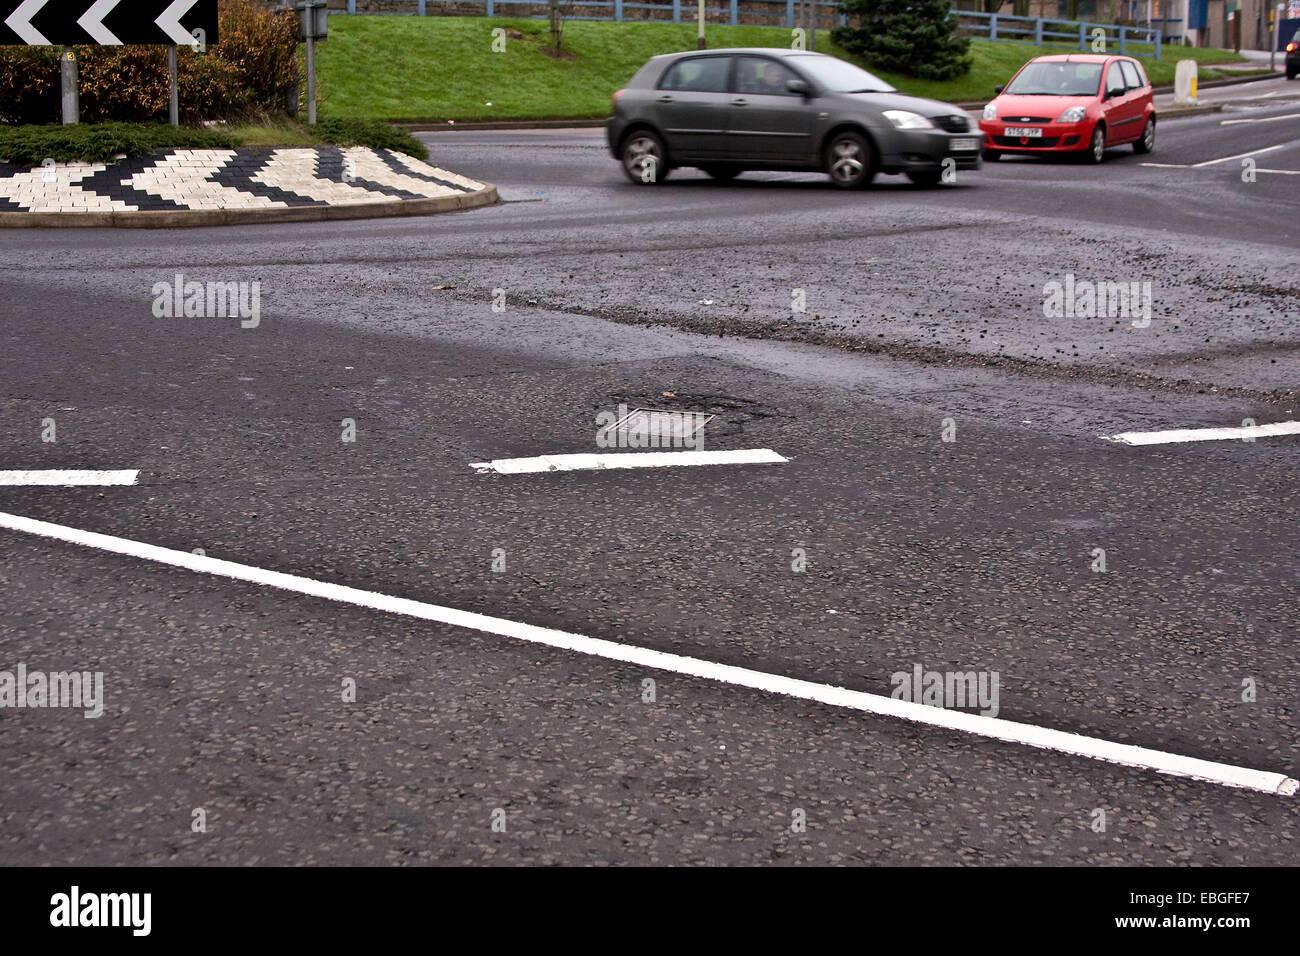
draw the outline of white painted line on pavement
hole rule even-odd
[[[1300,118],[1300,113],[1277,116],[1250,118],[1229,119],[1220,121],[1220,125],[1251,124],[1272,122],[1282,120]]]
[[[73,486],[96,485],[134,485],[140,472],[133,470],[0,470],[0,486]]]
[[[785,463],[788,459],[770,449],[743,449],[691,452],[670,452],[591,454],[570,454],[498,460],[470,463],[470,467],[505,474],[536,473],[557,471],[593,470],[762,463]]]
[[[1264,148],[1244,153],[1203,162],[1192,164],[1190,168],[1199,168],[1248,157],[1270,152],[1284,148],[1284,144]]]
[[[1128,432],[1100,437],[1104,439],[1130,445],[1143,445],[1251,438],[1300,434],[1300,422],[1292,421],[1270,424],[1234,427],[1183,429],[1143,432]]]
[[[0,512],[0,528],[25,533],[177,567],[382,611],[446,624],[601,658],[937,727],[1163,773],[1272,794],[1294,795],[1300,783],[1282,774],[1256,770],[1119,743],[968,712],[945,709],[700,659],[598,639],[417,601],[372,592],[8,514]]]

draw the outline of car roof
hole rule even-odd
[[[1113,59],[1119,59],[1119,56],[1107,54],[1073,53],[1068,54],[1053,54],[1036,57],[1029,62],[1068,62],[1091,63],[1103,63]],[[1128,57],[1121,57],[1125,59],[1132,59]]]
[[[692,50],[658,55],[652,59],[685,57],[690,56],[710,56],[744,54],[764,55],[777,57],[806,56],[834,59],[826,54],[803,50],[796,50],[779,47],[774,48],[764,47],[740,47],[704,50]]]

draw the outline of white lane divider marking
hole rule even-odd
[[[1300,118],[1300,113],[1275,116],[1232,119],[1224,120],[1220,121],[1220,125],[1251,124],[1272,122],[1275,121]]]
[[[536,473],[554,471],[565,471],[761,463],[784,463],[789,459],[769,449],[744,449],[738,450],[596,454],[570,454],[499,460],[470,463],[470,467],[484,471],[492,471],[502,474]]]
[[[96,485],[134,485],[140,472],[133,470],[0,470],[0,486],[73,486]]]
[[[190,570],[505,637],[601,658],[869,713],[1186,778],[1279,795],[1295,795],[1300,783],[1284,774],[1261,771],[1114,742],[973,713],[945,709],[666,652],[613,642],[403,598],[395,597],[8,514],[0,512],[0,528],[43,537]]]
[[[1262,154],[1270,152],[1284,148],[1285,144],[1263,148],[1244,153],[1203,162],[1192,164],[1191,168],[1200,168],[1234,160]]]
[[[1106,440],[1132,445],[1145,445],[1265,437],[1300,434],[1300,422],[1292,421],[1259,425],[1231,427],[1183,429],[1143,432],[1128,432],[1101,437]]]

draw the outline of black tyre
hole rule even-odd
[[[1133,145],[1134,151],[1139,154],[1148,154],[1153,151],[1155,143],[1155,121],[1154,117],[1150,117],[1147,121],[1142,136]]]
[[[1105,151],[1105,128],[1099,123],[1093,130],[1089,146],[1083,156],[1084,162],[1095,165],[1102,163]]]
[[[667,153],[662,141],[653,131],[643,129],[635,131],[627,136],[622,146],[622,164],[625,173],[632,182],[645,185],[661,183],[666,179],[670,171],[667,161]]]
[[[701,168],[712,179],[725,182],[733,180],[743,171],[739,168],[723,166],[709,166]]]
[[[824,167],[834,186],[844,189],[862,188],[869,184],[875,175],[874,160],[869,142],[863,135],[850,131],[843,131],[835,134],[827,144],[824,156]]]
[[[938,186],[942,180],[942,171],[914,171],[905,173],[906,177],[915,185],[928,188]]]
[[[984,149],[981,154],[984,161],[989,162],[996,162],[1000,160],[1003,155],[1001,151],[988,149]]]

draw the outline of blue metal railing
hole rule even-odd
[[[1004,14],[969,11],[953,11],[964,31],[994,41],[1031,43],[1041,47],[1047,42],[1077,44],[1079,50],[1084,51],[1128,53],[1128,44],[1144,44],[1153,46],[1155,59],[1160,61],[1162,44],[1166,41],[1162,31],[1158,29],[1046,18],[1023,17]]]

